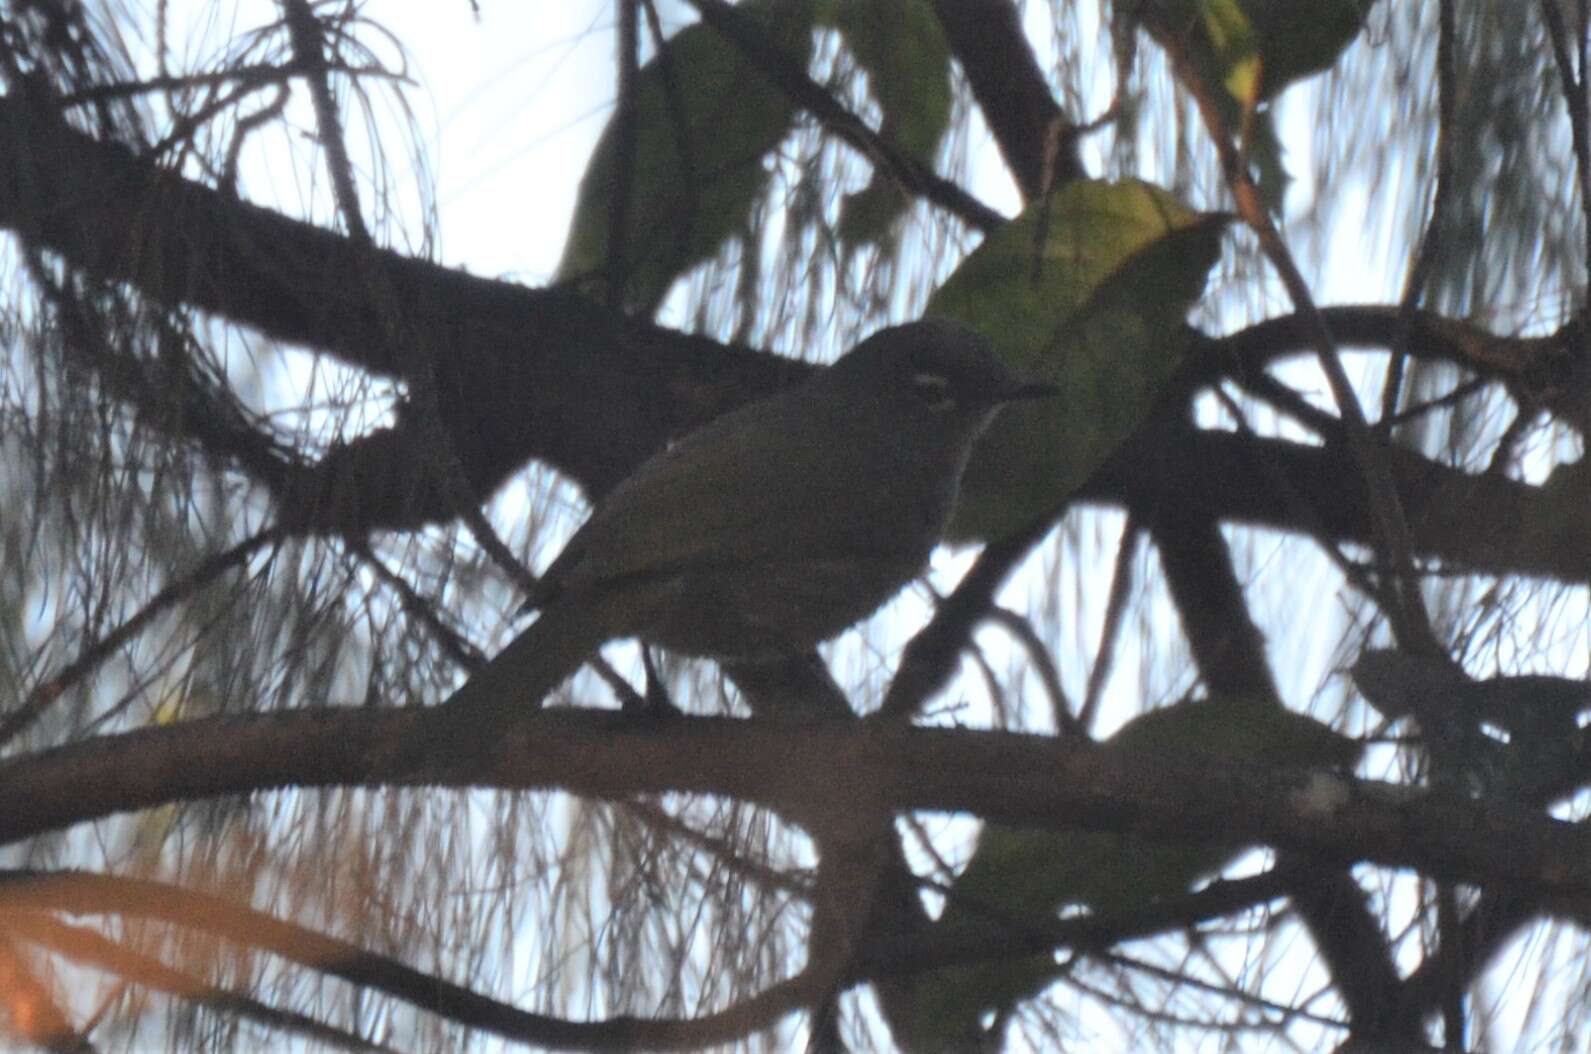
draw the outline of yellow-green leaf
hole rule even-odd
[[[951,887],[949,902],[936,926],[943,932],[987,931],[1004,926],[1020,934],[1024,920],[1045,921],[1067,905],[1083,905],[1096,912],[1127,913],[1156,899],[1185,892],[1196,880],[1223,869],[1244,847],[1218,841],[1172,845],[1121,834],[1019,830],[990,824],[984,828],[972,858]],[[1264,699],[1231,697],[1184,702],[1138,716],[1101,745],[1105,750],[1155,753],[1173,751],[1195,755],[1215,764],[1227,759],[1278,766],[1347,768],[1356,763],[1363,746],[1314,720]],[[1020,1002],[1041,993],[1062,971],[1050,954],[1006,958],[938,971],[921,979],[896,1006],[920,1041],[911,1049],[976,1049],[989,1016],[998,1021]]]
[[[1234,99],[1244,105],[1273,98],[1293,82],[1328,68],[1363,29],[1367,13],[1376,0],[1161,0],[1170,24],[1187,29],[1180,41],[1196,64],[1216,83],[1243,85],[1243,90],[1233,90]],[[1246,74],[1237,72],[1239,66],[1252,67]],[[1254,84],[1256,72],[1264,73]]]
[[[635,127],[624,254],[625,302],[634,310],[650,313],[684,271],[715,255],[727,239],[745,228],[751,208],[765,190],[771,170],[765,158],[790,132],[796,108],[759,68],[710,26],[696,22],[669,39],[663,52],[640,68],[635,88]],[[618,122],[610,119],[586,168],[557,278],[576,281],[607,272],[610,222],[621,154]],[[810,4],[786,0],[751,0],[738,6],[800,65],[805,66],[812,49]]]
[[[1273,98],[1293,82],[1329,68],[1363,29],[1367,15],[1376,0],[1240,0],[1256,38],[1256,50],[1263,60],[1266,77],[1261,98]]]
[[[937,19],[926,0],[841,0],[825,7],[819,18],[841,32],[856,62],[867,74],[869,93],[881,112],[879,136],[903,154],[930,166],[949,123],[952,100],[949,48]],[[841,242],[848,246],[879,242],[912,202],[886,175],[876,172],[866,188],[847,197],[842,204],[838,230]]]
[[[1185,319],[1216,260],[1226,219],[1191,211],[1162,189],[1137,181],[1115,183],[1080,181],[1061,188],[1044,208],[1036,204],[985,240],[930,299],[928,312],[960,318],[987,334],[1005,360],[1027,373],[1055,381],[1063,391],[1057,397],[1005,409],[977,447],[965,477],[951,535],[954,540],[989,539],[1009,532],[1081,485],[1142,420],[1179,360],[1186,337]]]

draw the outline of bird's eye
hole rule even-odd
[[[912,384],[915,391],[928,409],[936,413],[954,410],[956,406],[956,399],[950,392],[950,383],[944,375],[930,372],[920,372],[913,375]]]

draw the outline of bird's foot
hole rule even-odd
[[[650,646],[642,645],[641,651],[645,680],[645,692],[639,696],[631,695],[622,701],[621,710],[631,716],[648,719],[681,717],[684,713],[672,700],[664,680],[657,671]]]

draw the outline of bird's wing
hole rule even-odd
[[[595,587],[611,581],[670,572],[683,567],[757,562],[776,555],[828,554],[845,545],[847,530],[854,531],[856,478],[865,468],[856,461],[856,446],[843,438],[857,424],[842,414],[794,391],[731,412],[649,459],[607,496],[544,575],[543,595]]]

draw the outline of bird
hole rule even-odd
[[[539,703],[610,639],[632,638],[685,655],[750,663],[804,654],[869,615],[920,573],[944,533],[973,444],[997,411],[1008,403],[1056,394],[1056,386],[1020,376],[1001,361],[986,336],[954,320],[932,317],[877,331],[840,358],[796,385],[722,415],[647,459],[601,501],[536,584],[522,610],[538,614],[534,622],[442,704],[482,716]]]

